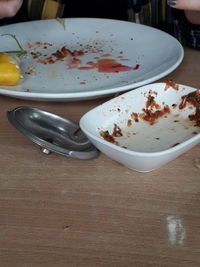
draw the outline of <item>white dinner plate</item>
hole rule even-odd
[[[126,91],[157,80],[165,76],[178,67],[182,60],[184,53],[181,44],[172,36],[154,28],[125,21],[105,19],[83,18],[69,18],[64,20],[64,25],[57,20],[44,20],[14,24],[0,27],[0,35],[1,44],[0,51],[14,50],[17,49],[17,43],[9,36],[3,34],[14,34],[27,52],[27,55],[21,57],[21,67],[24,77],[21,82],[20,86],[8,87],[0,86],[0,94],[25,99],[36,100],[59,101],[68,101],[89,99],[101,97],[115,93]]]

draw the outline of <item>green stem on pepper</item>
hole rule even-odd
[[[19,50],[4,51],[3,53],[9,53],[18,54],[16,55],[21,56],[27,53],[27,52],[22,46],[15,35],[11,34],[3,34],[0,36],[9,36],[13,38],[16,42],[19,48]]]

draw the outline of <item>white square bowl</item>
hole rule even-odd
[[[188,116],[195,113],[195,107],[189,103],[182,109],[178,108],[183,96],[198,89],[182,85],[177,85],[179,89],[170,87],[166,90],[166,83],[154,83],[138,88],[112,99],[84,114],[80,121],[80,127],[92,143],[103,153],[112,159],[119,162],[129,168],[139,172],[148,172],[158,168],[182,154],[196,145],[200,142],[200,127],[195,125],[194,121],[190,120]],[[142,119],[140,114],[144,113],[143,110],[146,106],[148,97],[152,97],[153,101],[159,105],[154,110],[162,110],[166,104],[169,108],[170,112],[157,119],[153,125]],[[113,133],[114,125],[118,126],[122,135],[114,138],[118,145],[105,140],[100,133],[108,131],[109,134]],[[138,114],[138,120],[136,118],[134,114]]]

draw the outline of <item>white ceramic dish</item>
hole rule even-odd
[[[80,127],[90,140],[98,149],[109,157],[121,163],[131,169],[141,172],[147,172],[158,168],[182,154],[200,142],[200,127],[195,126],[195,122],[190,120],[188,116],[195,112],[194,106],[187,104],[184,109],[179,109],[179,105],[181,101],[181,97],[196,90],[196,89],[187,86],[179,85],[179,90],[176,90],[171,87],[165,90],[166,83],[150,84],[121,95],[95,108],[84,115],[80,121]],[[140,114],[144,113],[142,109],[146,107],[147,97],[153,97],[154,103],[159,104],[159,107],[153,107],[154,111],[158,110],[162,110],[165,105],[168,105],[170,112],[161,117],[151,126],[149,122],[142,119]],[[114,144],[105,140],[100,135],[100,131],[112,133],[114,128],[114,124],[120,127],[123,136],[115,137],[120,146]]]
[[[154,28],[125,21],[104,19],[82,18],[69,18],[65,20],[65,28],[56,20],[42,20],[9,25],[0,27],[0,35],[5,34],[15,34],[21,44],[29,54],[21,58],[21,66],[24,76],[20,86],[12,87],[0,87],[0,94],[24,99],[54,101],[67,101],[91,99],[129,90],[157,80],[165,76],[178,67],[182,60],[184,55],[182,47],[178,41],[170,35]],[[72,52],[79,51],[79,55],[68,56],[51,64],[45,64],[50,56],[64,46]],[[18,49],[15,41],[9,36],[0,36],[1,46],[0,51],[14,50]],[[113,68],[105,69],[107,63],[111,64]],[[117,68],[118,72],[114,72]]]

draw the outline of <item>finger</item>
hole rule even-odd
[[[185,10],[189,10],[200,11],[200,0],[167,0],[167,4],[172,7],[175,8]]]
[[[0,18],[11,17],[15,16],[18,11],[19,10],[21,6],[23,1],[21,0],[11,0],[7,1],[3,0],[0,0]]]

